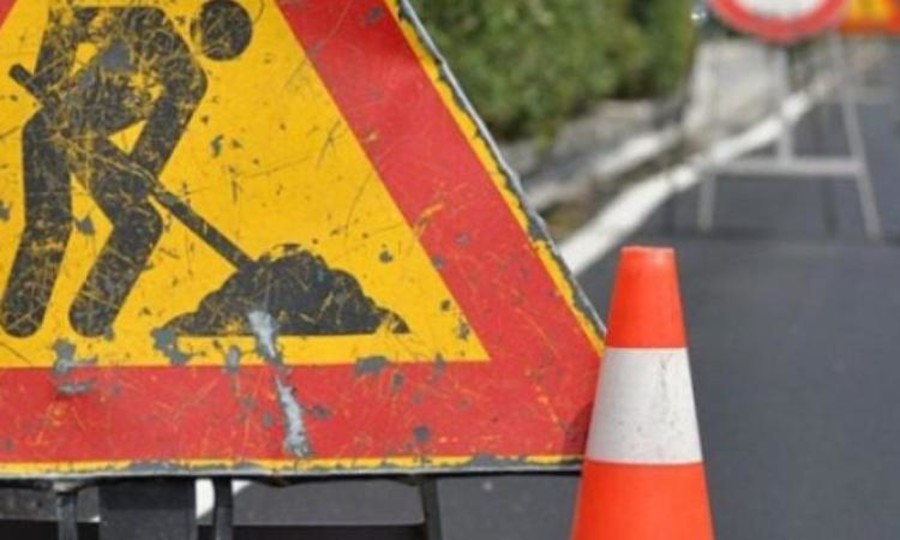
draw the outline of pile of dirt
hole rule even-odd
[[[164,327],[181,335],[208,336],[253,335],[249,314],[263,310],[277,322],[279,335],[310,336],[371,334],[383,329],[399,334],[408,333],[410,329],[400,316],[378,305],[364,294],[358,281],[347,272],[330,268],[321,257],[297,247],[289,247],[277,256],[263,258],[253,264],[240,269],[229,278],[220,289],[206,296],[195,312],[177,317]]]

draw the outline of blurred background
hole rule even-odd
[[[604,101],[657,98],[678,93],[688,78],[698,40],[698,28],[709,21],[706,4],[689,0],[630,0],[488,1],[415,0],[414,6],[479,112],[497,137],[508,140],[537,137],[549,141],[567,121],[584,114]]]

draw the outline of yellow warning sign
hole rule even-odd
[[[845,33],[900,33],[900,3],[896,0],[851,0],[842,28]]]
[[[440,356],[461,361],[487,358],[478,338],[417,239],[418,230],[405,219],[282,14],[257,0],[232,12],[198,14],[196,2],[146,2],[142,9],[130,2],[82,2],[27,1],[14,4],[0,35],[0,57],[16,68],[0,80],[0,287],[3,291],[0,339],[17,353],[0,356],[0,368],[51,366],[61,345],[101,365],[221,365],[229,350],[253,351],[261,335],[277,331],[286,363],[327,364],[371,356],[406,362]],[[228,31],[214,26],[214,19],[230,24]]]
[[[0,424],[0,478],[174,474],[328,474],[554,469],[580,462],[603,342],[593,312],[553,251],[539,218],[527,210],[516,182],[500,161],[488,135],[406,2],[391,0],[0,0],[0,403],[13,404]]]

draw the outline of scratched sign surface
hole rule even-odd
[[[407,6],[384,0],[0,0],[0,447],[0,477],[175,473],[325,474],[396,471],[554,468],[574,461],[580,455],[602,342],[597,325],[493,151],[491,144]]]

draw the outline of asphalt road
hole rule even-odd
[[[717,531],[719,539],[892,539],[900,537],[900,430],[896,419],[900,401],[900,247],[894,241],[875,245],[864,240],[853,183],[737,179],[721,183],[715,234],[699,235],[693,228],[696,193],[677,198],[631,241],[677,247],[689,329],[697,401]],[[882,104],[861,107],[880,207],[889,236],[895,240],[900,228],[900,140],[891,108]],[[843,150],[842,132],[833,110],[820,108],[800,127],[800,139],[808,151],[814,142],[834,155]],[[614,263],[604,259],[579,277],[593,300],[607,299]]]

